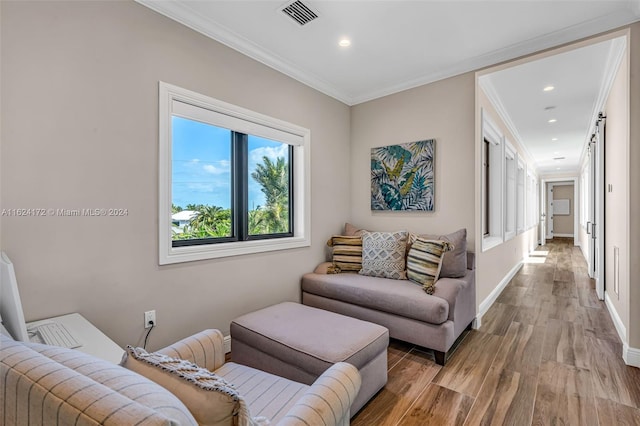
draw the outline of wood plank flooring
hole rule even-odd
[[[593,281],[587,276],[587,265],[579,249],[571,244],[572,240],[559,238],[551,241],[541,249],[549,252],[544,263],[526,263],[483,318],[481,329],[469,331],[444,367],[437,365],[430,350],[393,340],[388,351],[388,384],[352,420],[353,426],[403,425],[640,425],[640,369],[626,366],[621,358],[622,346],[604,303],[597,299]]]

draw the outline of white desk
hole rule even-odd
[[[50,322],[56,322],[64,325],[67,329],[82,345],[75,349],[102,359],[116,364],[120,362],[124,351],[119,346],[81,315],[76,313],[66,315],[27,323],[27,328],[33,327],[41,323]],[[40,336],[36,335],[30,338],[32,342],[41,343]]]

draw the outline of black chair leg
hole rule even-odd
[[[446,358],[446,354],[445,352],[437,351],[434,350],[435,360],[438,365],[444,366],[445,364]]]

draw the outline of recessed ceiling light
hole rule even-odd
[[[547,92],[552,91],[556,88],[555,87],[551,85],[549,85],[545,87],[544,86],[543,91]]]
[[[554,123],[558,120],[554,118],[550,119],[549,118],[548,123]]]
[[[554,154],[554,155],[558,155],[561,153],[559,151],[555,151]]]
[[[349,47],[351,45],[351,41],[349,39],[345,38],[344,38],[340,40],[338,44],[342,47]]]
[[[561,168],[559,167],[557,167],[556,170],[561,170]]]
[[[555,141],[559,140],[557,139],[559,138],[555,138],[555,137],[550,140]]]

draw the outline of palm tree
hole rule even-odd
[[[280,233],[289,231],[289,167],[284,157],[278,157],[274,164],[268,157],[263,156],[263,164],[256,165],[256,169],[250,176],[262,186],[261,190],[265,196],[264,216],[260,218],[265,222],[258,224],[264,226],[264,233]]]
[[[230,235],[230,225],[231,221],[230,214],[230,210],[217,206],[203,205],[199,205],[197,210],[198,214],[191,220],[188,226],[190,234],[191,233],[205,234],[207,236],[217,237],[228,236]]]

